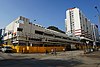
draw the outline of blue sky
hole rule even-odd
[[[98,25],[99,24],[98,21],[98,17],[94,17],[97,15],[97,12],[94,7],[97,6],[100,11],[100,0],[0,0],[0,21],[1,25],[0,23],[0,28],[3,28],[7,25],[12,21],[18,17],[19,16],[23,16],[28,18],[32,21],[37,20],[33,23],[36,23],[44,26],[47,27],[51,25],[55,26],[65,31],[65,13],[68,8],[76,7],[80,8],[87,18],[91,20],[94,23]]]

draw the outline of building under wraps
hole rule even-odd
[[[12,45],[13,48],[15,52],[31,52],[29,53],[34,52],[44,52],[48,51],[49,53],[52,49],[56,49],[56,51],[62,51],[64,49],[68,48],[67,46],[71,44],[69,43],[78,44],[81,42],[76,42],[79,40],[76,38],[71,38],[67,36],[67,34],[62,33],[48,29],[47,29],[44,27],[40,25],[36,24],[34,24],[27,18],[21,16],[19,17],[8,25],[8,26],[5,27],[4,32],[4,44],[7,45]]]

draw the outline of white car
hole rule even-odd
[[[12,52],[12,48],[9,46],[5,46],[4,47],[3,46],[1,50],[3,51],[1,52]]]

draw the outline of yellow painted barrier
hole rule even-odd
[[[47,52],[45,51],[51,52],[52,49],[56,49],[56,51],[64,51],[62,50],[66,47],[46,47],[34,46],[15,46],[14,50],[15,48],[16,50],[16,52],[19,53],[42,53]]]
[[[57,53],[59,51],[64,51],[62,50],[66,48],[63,46],[46,46],[48,47],[40,46],[20,46],[16,45],[18,46],[9,45],[9,46],[11,46],[13,50],[13,52],[22,53],[45,53],[47,50],[47,52],[51,52],[52,49],[56,49]],[[8,45],[4,45],[4,46],[8,46]]]

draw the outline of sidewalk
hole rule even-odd
[[[23,53],[25,54],[17,53],[1,53],[0,55],[1,59],[3,55],[3,58],[6,58],[2,63],[3,63],[7,62],[5,60],[8,59],[9,62],[11,59],[11,63],[12,61],[17,63],[20,64],[22,60],[23,63],[24,61],[23,65],[28,65],[26,63],[33,65],[34,65],[35,62],[37,64],[38,63],[46,65],[53,65],[53,67],[55,67],[55,64],[57,66],[61,65],[63,67],[100,67],[100,51],[94,52],[88,54],[84,54],[84,52],[82,51],[68,51],[64,52],[57,52],[57,55],[47,54],[42,54],[38,53],[32,54],[27,54]],[[16,60],[21,60],[21,61],[17,62]]]
[[[66,58],[71,58],[78,55],[83,54],[83,51],[68,51],[64,52],[57,52],[57,54],[56,55],[49,53],[50,54],[40,53],[29,53],[31,54],[25,53],[27,54],[23,53],[11,53],[9,54],[8,52],[8,58],[9,56],[16,59],[22,59],[29,58],[42,59],[47,59],[45,58],[50,59],[55,59],[55,57],[58,58],[62,59],[63,58],[68,57]],[[7,55],[7,54],[6,53],[6,55]]]

